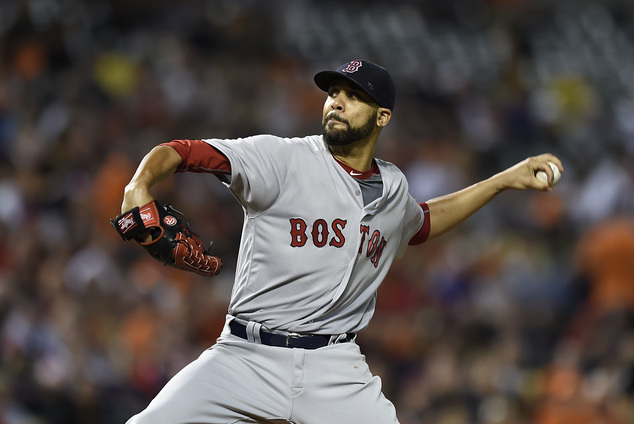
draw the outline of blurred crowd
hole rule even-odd
[[[108,222],[119,212],[124,187],[142,156],[156,144],[178,138],[237,137],[260,133],[290,136],[318,133],[324,94],[312,82],[313,73],[359,57],[386,65],[397,81],[397,102],[393,119],[382,135],[376,155],[397,164],[409,177],[411,193],[421,201],[465,187],[527,157],[548,151],[562,158],[566,172],[553,192],[504,192],[451,234],[409,250],[395,265],[379,292],[376,317],[358,338],[372,370],[383,378],[385,394],[395,403],[402,424],[632,424],[634,417],[634,8],[628,1],[416,0],[335,2],[291,0],[192,0],[180,2],[129,0],[2,0],[0,7],[0,424],[116,424],[142,409],[172,375],[216,341],[224,322],[242,224],[242,211],[228,191],[213,177],[184,173],[155,187],[154,196],[181,209],[204,240],[214,240],[213,252],[223,258],[226,268],[213,281],[161,266],[136,245],[122,242]]]

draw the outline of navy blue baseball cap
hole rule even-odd
[[[327,92],[334,83],[342,78],[347,80],[357,85],[372,98],[382,107],[393,110],[395,103],[395,85],[388,71],[384,68],[372,62],[363,60],[353,60],[342,65],[334,71],[324,71],[317,73],[314,77],[314,81],[319,88]]]

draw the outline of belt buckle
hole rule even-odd
[[[298,338],[298,336],[293,334],[289,334],[286,336],[285,343],[286,348],[291,347],[290,344],[291,339],[296,338]]]

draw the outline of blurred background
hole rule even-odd
[[[233,276],[243,212],[228,191],[214,177],[184,173],[155,187],[154,195],[183,211],[204,240],[214,240],[213,252],[225,260],[224,272],[212,281],[161,266],[136,245],[122,242],[108,222],[118,214],[124,188],[144,154],[157,144],[177,138],[237,137],[260,133],[290,136],[318,133],[324,95],[312,82],[313,73],[361,57],[388,67],[397,83],[397,102],[392,122],[383,133],[377,156],[396,163],[408,176],[412,194],[421,201],[465,187],[532,155],[549,151],[561,157],[566,172],[554,192],[505,192],[452,233],[412,249],[395,265],[380,291],[375,319],[358,337],[372,370],[383,378],[385,394],[395,403],[402,424],[630,424],[634,422],[634,8],[632,1],[460,0],[377,1],[233,0],[183,1],[135,0],[1,0],[0,9],[0,424],[119,424],[144,407],[170,377],[214,342],[222,327]]]

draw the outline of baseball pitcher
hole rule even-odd
[[[172,378],[145,409],[130,419],[128,424],[249,423],[343,424],[398,423],[395,407],[382,393],[380,378],[371,373],[354,339],[369,323],[374,312],[377,290],[392,264],[409,247],[446,233],[506,189],[552,190],[553,172],[548,161],[564,172],[560,160],[551,154],[531,157],[498,174],[458,192],[420,203],[408,193],[408,183],[397,166],[373,156],[381,131],[390,122],[395,104],[395,84],[386,69],[366,60],[353,60],[332,71],[318,72],[314,78],[316,85],[327,93],[322,115],[322,134],[293,138],[260,135],[238,139],[175,140],[155,147],[144,158],[125,190],[121,214],[111,222],[124,240],[135,240],[157,260],[181,269],[212,277],[221,270],[222,261],[210,253],[179,212],[170,206],[161,204],[150,195],[150,186],[178,172],[210,173],[220,178],[244,209],[244,222],[234,285],[223,331],[216,343]],[[548,174],[546,182],[535,177],[538,170]]]

